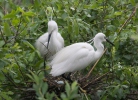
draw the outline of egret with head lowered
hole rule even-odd
[[[50,63],[51,69],[52,67],[50,74],[53,76],[59,76],[63,74],[68,72],[72,72],[77,71],[83,69],[89,65],[90,64],[92,64],[96,62],[96,60],[98,60],[102,55],[104,51],[104,45],[102,43],[106,41],[113,45],[113,43],[112,43],[106,38],[105,34],[101,33],[97,33],[99,34],[96,34],[94,38],[93,37],[94,46],[96,49],[96,50],[88,43],[84,42],[76,43],[66,47],[61,50],[55,55],[53,60]]]
[[[55,54],[64,47],[64,40],[58,31],[58,26],[56,22],[52,20],[48,22],[48,32],[39,37],[36,41],[35,45],[38,50],[43,58],[44,58],[44,62],[46,61],[45,60],[51,59],[53,56]],[[44,63],[44,67],[45,67],[45,63]]]

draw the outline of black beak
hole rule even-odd
[[[113,43],[106,38],[106,41],[112,45],[115,46]]]
[[[48,41],[47,48],[48,49],[49,44],[52,33],[53,32],[49,33],[48,37]]]

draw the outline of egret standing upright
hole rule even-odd
[[[58,26],[56,22],[52,20],[48,22],[48,32],[39,37],[36,41],[35,45],[38,50],[43,58],[44,58],[44,70],[45,68],[45,62],[47,59],[51,59],[54,54],[55,54],[64,47],[64,40],[58,31]],[[46,72],[45,75],[46,77]]]
[[[55,55],[53,60],[50,63],[51,69],[52,67],[50,74],[52,74],[52,76],[58,76],[63,74],[67,72],[72,72],[80,70],[86,67],[90,64],[92,64],[96,62],[96,60],[97,60],[102,56],[104,49],[104,44],[103,46],[102,42],[106,41],[112,44],[113,45],[113,43],[112,43],[106,38],[105,34],[101,33],[99,33],[93,38],[95,49],[96,47],[96,52],[94,49],[89,43],[84,42],[76,43],[66,47],[61,50]]]

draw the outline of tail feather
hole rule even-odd
[[[67,73],[67,69],[63,67],[66,67],[62,65],[66,65],[64,63],[66,62],[64,62],[60,64],[56,64],[52,66],[52,69],[50,73],[52,76],[59,76],[65,73],[66,71]]]

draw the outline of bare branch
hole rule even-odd
[[[95,79],[88,83],[84,86],[82,87],[84,88],[91,84],[91,83],[95,83],[94,82],[99,80],[108,74],[110,73],[108,72],[104,74]]]
[[[19,70],[24,80],[25,80],[25,78],[22,71],[20,66],[16,58],[14,56],[14,59],[19,68]]]
[[[124,26],[128,25],[127,24],[132,18],[135,14],[137,10],[138,6],[137,5],[129,17],[123,24],[119,30],[118,33],[119,35],[120,33],[124,27]]]
[[[6,78],[17,88],[18,88],[18,87],[11,78],[7,75],[1,70],[1,71]]]
[[[107,49],[108,48],[106,48],[103,53],[102,55],[96,62],[89,72],[86,76],[85,78],[88,78],[91,73],[101,58]]]
[[[2,38],[6,44],[6,38],[5,40],[2,30],[1,32],[1,27],[0,29],[0,33],[2,37]]]

